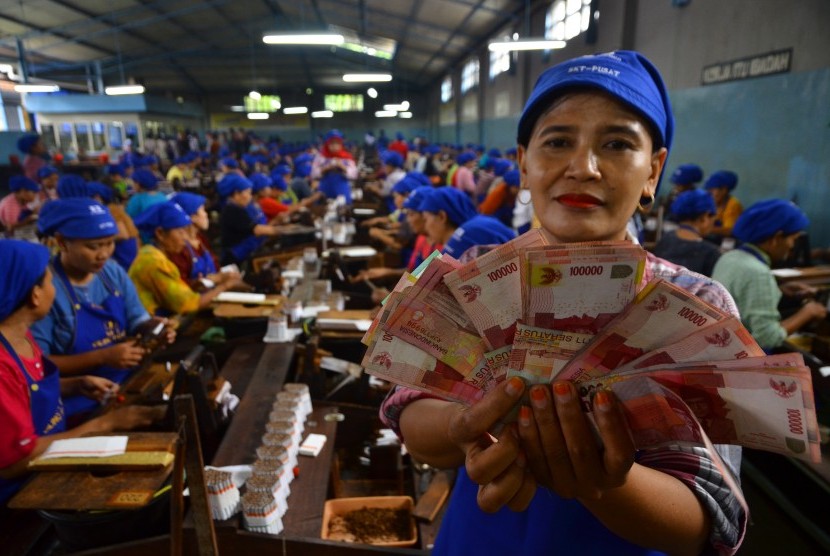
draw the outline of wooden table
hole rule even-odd
[[[788,269],[780,269],[772,270],[779,284],[783,284],[796,281],[806,283],[812,285],[825,285],[830,284],[830,265],[822,266],[807,267]]]

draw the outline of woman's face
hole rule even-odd
[[[451,236],[455,229],[450,225],[443,211],[436,213],[425,211],[422,212],[424,224],[424,231],[431,243],[438,244],[444,244]]]
[[[342,142],[338,140],[333,140],[328,143],[327,148],[328,146],[328,151],[333,154],[336,153],[340,152],[342,150],[343,146]]]
[[[209,219],[204,204],[190,217],[192,222],[199,230],[204,231],[208,230],[209,224]]]
[[[424,228],[424,219],[422,213],[418,211],[410,209],[406,209],[405,212],[407,221],[411,229],[414,234],[420,234],[425,233]]]
[[[640,117],[609,96],[600,92],[581,92],[559,98],[536,122],[527,147],[519,146],[518,160],[523,182],[529,188],[535,212],[548,236],[555,242],[624,240],[627,222],[634,213],[641,198],[651,196],[655,191],[668,152],[664,147],[653,154],[653,143],[645,123]]]
[[[718,206],[722,204],[727,198],[729,194],[729,189],[725,187],[718,187],[714,188],[709,188],[708,190],[713,199]]]
[[[58,242],[62,253],[62,262],[68,267],[89,274],[98,272],[102,270],[107,260],[112,256],[115,247],[114,236],[95,239],[62,239]]]
[[[174,254],[180,253],[184,249],[188,239],[188,227],[180,227],[168,230],[163,230],[159,227],[156,231],[156,239],[158,247],[164,252]]]

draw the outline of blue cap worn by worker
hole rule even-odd
[[[476,156],[475,152],[469,151],[463,151],[456,157],[456,161],[459,165],[463,165],[475,160]]]
[[[118,228],[109,210],[103,205],[88,197],[77,197],[75,198],[63,198],[47,202],[41,209],[38,221],[38,229],[43,235],[52,236],[58,233],[69,239],[96,239],[113,236],[118,233]]]
[[[152,235],[157,228],[168,230],[185,227],[191,225],[191,220],[182,207],[172,201],[167,201],[162,203],[158,203],[148,208],[135,218],[134,223],[141,231]]]
[[[430,178],[422,172],[413,171],[407,173],[407,177],[413,178],[422,185],[427,186],[431,186],[432,184]]]
[[[639,114],[650,124],[656,134],[656,148],[664,146],[670,151],[674,132],[674,120],[667,90],[659,71],[648,59],[638,52],[621,50],[606,53],[579,57],[561,63],[546,70],[538,79],[521,115],[518,126],[517,141],[520,145],[528,145],[534,127],[538,119],[557,97],[570,90],[584,88],[600,90],[610,95]]]
[[[771,199],[755,203],[743,212],[739,217],[732,231],[733,236],[741,241],[758,245],[771,238],[781,231],[785,236],[805,231],[809,225],[809,220],[800,208],[791,202],[779,199]]]
[[[251,181],[253,193],[258,193],[264,189],[272,187],[273,183],[272,178],[262,173],[255,173],[250,176],[249,180]]]
[[[220,160],[220,164],[225,167],[231,169],[238,169],[239,167],[238,162],[234,159],[230,157],[227,157]]]
[[[91,197],[92,195],[91,191],[83,177],[76,174],[65,174],[59,178],[57,186],[57,193],[60,198],[74,198]]]
[[[28,190],[34,192],[40,191],[40,186],[33,180],[21,175],[12,176],[9,181],[9,188],[11,192],[16,192],[22,190]]]
[[[471,247],[478,245],[497,245],[505,243],[516,237],[515,231],[505,225],[494,217],[483,215],[476,215],[455,230],[450,238],[443,247],[444,252],[454,257],[458,258]]]
[[[424,185],[411,176],[408,175],[403,178],[394,184],[392,188],[392,192],[400,195],[407,196],[413,191],[417,188]]]
[[[91,196],[96,196],[100,197],[104,204],[111,203],[114,193],[112,188],[100,182],[93,181],[86,184],[87,187]]]
[[[678,195],[671,205],[670,212],[676,217],[678,221],[693,220],[702,215],[709,214],[715,215],[717,211],[713,198],[708,192],[701,190],[689,190]]]
[[[170,199],[172,201],[180,206],[188,216],[194,215],[200,208],[206,204],[206,198],[203,196],[198,194],[187,192],[179,192]]]
[[[450,187],[446,187],[435,188],[432,194],[422,201],[420,208],[421,212],[430,212],[437,213],[443,210],[447,215],[449,221],[457,227],[462,225],[467,221],[474,217],[478,214],[468,195],[460,190]]]
[[[295,165],[294,172],[294,177],[306,177],[310,175],[312,167],[311,163],[307,162],[299,162]]]
[[[0,298],[0,321],[4,321],[23,304],[32,289],[45,274],[50,258],[49,250],[45,246],[31,242],[11,239],[0,240],[0,258],[3,262],[4,270],[0,274],[0,290],[3,294]]]
[[[521,176],[519,170],[511,170],[504,173],[503,178],[504,182],[510,187],[519,187],[521,182]]]
[[[422,203],[436,189],[431,186],[420,186],[411,192],[404,202],[402,208],[414,211],[420,212]]]
[[[226,198],[239,191],[252,188],[253,186],[252,182],[236,173],[229,173],[220,180],[217,186],[218,192],[221,198]]]
[[[34,146],[35,146],[40,139],[40,136],[37,134],[26,134],[19,138],[17,142],[17,147],[20,152],[24,154],[29,154]]]
[[[734,190],[738,182],[738,176],[733,172],[725,170],[721,170],[713,173],[708,177],[704,185],[704,189],[710,189],[725,188],[729,191]]]
[[[133,182],[138,185],[144,190],[149,191],[155,190],[158,185],[158,177],[151,171],[144,169],[139,169],[134,171],[131,177]]]
[[[399,152],[393,151],[385,151],[380,157],[383,164],[391,166],[396,168],[400,168],[403,166],[404,162],[403,158]]]
[[[44,166],[37,171],[37,178],[42,180],[58,173],[57,169],[51,166]]]
[[[694,164],[684,164],[677,167],[671,175],[670,178],[671,183],[683,186],[694,186],[703,179],[703,172],[701,168]]]

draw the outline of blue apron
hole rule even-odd
[[[495,513],[489,514],[479,509],[476,501],[478,486],[469,479],[465,469],[461,466],[433,551],[433,556],[446,555],[456,556],[463,555],[478,556],[515,554],[520,555],[594,555],[599,556],[658,555],[662,553],[637,546],[615,535],[602,524],[576,500],[563,499],[543,488],[538,489],[528,509],[523,512],[514,512],[505,507]]]
[[[128,271],[138,252],[138,238],[126,238],[128,239],[116,240],[115,243],[115,247],[112,258],[123,268]]]
[[[60,433],[66,430],[64,408],[60,394],[60,379],[57,367],[48,358],[42,357],[41,362],[43,366],[43,378],[39,381],[35,381],[29,374],[20,358],[3,335],[0,333],[0,342],[6,350],[14,359],[27,382],[29,394],[31,415],[35,433],[39,436],[43,436]],[[0,504],[3,504],[17,492],[25,482],[26,478],[8,479],[0,478]]]
[[[254,236],[253,234],[228,250],[235,261],[241,263],[245,261],[262,245],[267,241],[267,237]],[[245,207],[248,214],[256,224],[267,224],[267,219],[257,203],[251,202]]]
[[[318,189],[329,199],[335,199],[342,194],[345,198],[347,204],[352,205],[351,189],[349,181],[341,172],[334,170],[323,174],[319,182]]]
[[[191,258],[192,265],[188,279],[195,280],[204,277],[210,274],[215,274],[217,270],[211,254],[205,249],[201,255],[198,254],[189,242],[187,242],[186,247]]]
[[[127,323],[126,308],[123,296],[101,273],[97,275],[110,294],[100,305],[80,300],[65,273],[57,256],[52,263],[54,271],[72,304],[75,317],[75,325],[73,342],[69,350],[65,355],[74,355],[108,347],[126,338]],[[64,402],[67,417],[90,411],[98,407],[98,401],[78,395],[66,398]],[[121,369],[102,365],[90,370],[87,374],[106,378],[120,384],[130,375],[131,369]]]

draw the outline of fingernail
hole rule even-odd
[[[522,405],[519,411],[519,422],[521,426],[529,426],[530,422],[530,414],[531,410],[528,406]]]
[[[608,411],[611,409],[613,401],[609,393],[605,390],[599,390],[595,392],[594,399],[594,403],[597,409],[604,411]]]
[[[506,384],[505,391],[509,396],[513,397],[517,397],[524,389],[524,382],[520,377],[514,376],[509,379]]]
[[[538,409],[543,409],[548,405],[548,400],[545,391],[545,387],[541,386],[537,386],[531,389],[530,394],[531,400],[534,406]]]
[[[553,387],[554,392],[556,396],[559,401],[565,402],[570,400],[572,396],[570,384],[567,382],[556,382]]]

